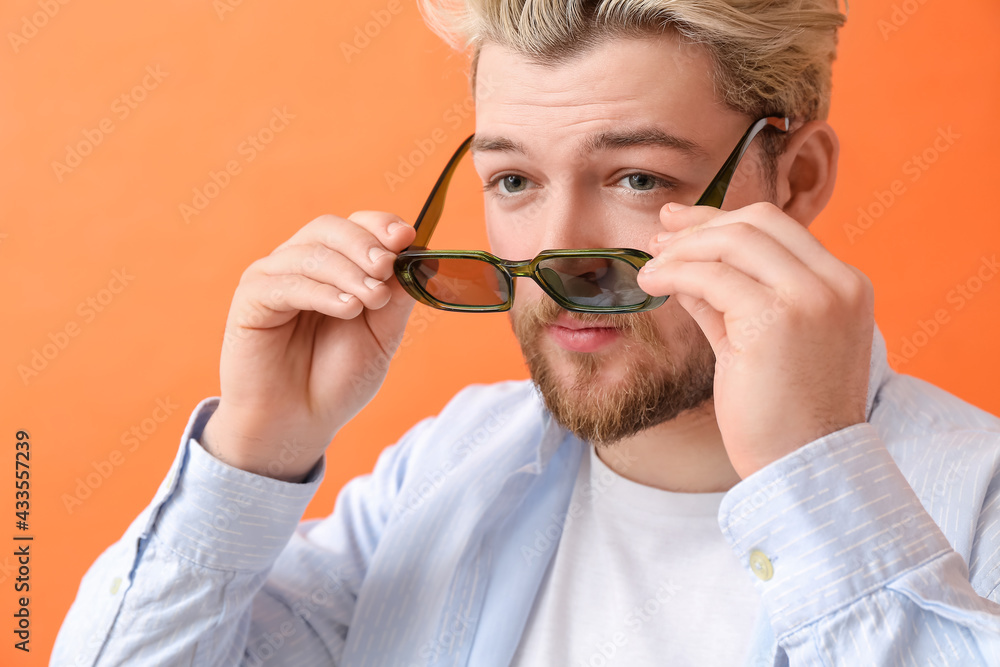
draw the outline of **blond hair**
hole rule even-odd
[[[427,25],[458,50],[472,49],[471,75],[474,80],[479,51],[485,42],[496,43],[542,64],[563,62],[600,41],[615,37],[639,37],[673,30],[683,46],[701,45],[713,61],[716,97],[727,107],[755,119],[780,114],[804,121],[827,118],[830,105],[832,63],[836,57],[837,31],[847,18],[839,11],[838,0],[419,0]],[[765,133],[761,135],[766,168],[773,178],[774,161],[783,148],[785,134]]]

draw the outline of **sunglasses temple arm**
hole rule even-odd
[[[474,135],[469,135],[452,156],[434,186],[418,216],[414,224],[416,235],[414,240],[408,249],[425,249],[442,214],[446,193],[451,179],[461,159],[470,146]]]
[[[699,200],[694,205],[699,206],[709,206],[720,208],[731,180],[741,159],[756,135],[768,125],[772,126],[783,132],[788,130],[790,122],[788,117],[766,117],[759,120],[750,127],[724,164],[716,178]]]

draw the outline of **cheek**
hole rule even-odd
[[[660,219],[661,206],[657,203],[646,205],[640,210],[632,209],[616,201],[606,203],[603,213],[604,219],[599,232],[587,237],[597,245],[608,247],[620,247],[638,249],[652,254],[652,244],[657,234],[665,230]]]
[[[619,237],[620,241],[615,245],[619,247],[628,247],[644,251],[650,254],[655,255],[653,244],[657,235],[664,231],[664,227],[657,216],[654,221],[648,223],[638,224],[633,224],[622,233]]]
[[[681,335],[689,338],[689,332],[695,329],[700,330],[697,324],[690,314],[680,304],[676,299],[670,298],[660,307],[652,311],[652,316],[661,334],[668,341]]]
[[[491,217],[487,211],[486,216],[486,229],[490,252],[499,255],[502,246],[505,240],[500,234],[498,237],[498,231],[494,222],[490,219]]]
[[[532,280],[518,279],[515,289],[515,295],[514,304],[511,308],[516,312],[520,312],[528,304],[536,303],[548,297]]]

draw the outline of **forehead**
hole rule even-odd
[[[723,107],[715,95],[712,74],[712,59],[702,47],[681,42],[671,32],[643,37],[608,38],[585,51],[555,64],[540,64],[495,43],[484,43],[478,59],[476,82],[476,134],[516,129],[529,133],[533,131],[563,136],[599,130],[618,123],[666,126],[673,129],[683,128],[689,135],[706,139],[711,136],[713,123],[725,122],[739,115]]]

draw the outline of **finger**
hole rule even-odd
[[[665,243],[660,251],[646,266],[655,268],[668,261],[722,262],[735,268],[757,281],[782,294],[800,293],[824,288],[821,278],[784,246],[759,227],[741,221],[719,226],[709,225],[700,227],[694,231],[671,239]]]
[[[718,345],[727,335],[724,315],[715,309],[706,300],[682,294],[677,294],[672,297],[687,311],[699,326],[714,349],[718,349]]]
[[[759,228],[777,241],[821,278],[826,285],[834,288],[850,278],[843,263],[828,251],[816,237],[803,225],[769,202],[762,202],[724,213],[707,219],[705,215],[690,210],[706,207],[689,207],[670,214],[679,218],[671,223],[681,228],[679,232],[669,237],[670,242],[705,228],[718,227],[738,222],[746,222]],[[669,241],[661,235],[650,246],[655,251]],[[692,225],[684,222],[689,216],[693,218]]]
[[[266,329],[282,325],[299,311],[315,311],[331,317],[342,319],[352,319],[362,312],[363,306],[359,299],[329,284],[316,281],[302,275],[290,274],[274,277],[258,274],[240,285],[238,291],[243,290],[247,297],[240,299],[241,305],[234,313],[234,325],[252,329]]]
[[[720,262],[693,262],[670,260],[650,270],[648,263],[639,273],[637,282],[644,291],[653,296],[683,294],[704,300],[713,308],[729,318],[739,318],[749,316],[760,311],[775,298],[775,292],[733,267]]]
[[[370,212],[351,214],[358,216],[358,221],[331,215],[320,216],[306,225],[287,241],[276,248],[275,252],[293,245],[321,244],[333,250],[344,254],[378,280],[386,280],[391,276],[395,253],[406,247],[412,240],[415,231],[393,214]]]
[[[302,227],[282,245],[301,243],[311,240],[323,240],[315,234],[334,232],[343,222],[349,222],[362,227],[378,239],[381,243],[396,253],[411,242],[410,235],[415,233],[410,225],[393,213],[372,211],[358,211],[345,218],[330,214],[319,216]]]
[[[348,219],[360,225],[380,240],[385,247],[394,253],[400,252],[412,243],[415,233],[413,227],[394,214],[376,211],[358,211],[351,214]]]
[[[257,269],[266,276],[303,275],[314,281],[331,285],[341,292],[353,295],[359,299],[367,309],[377,309],[382,307],[390,300],[390,290],[386,282],[379,280],[372,276],[362,267],[343,254],[316,243],[308,245],[295,245],[286,247],[259,261]]]
[[[335,216],[326,216],[336,220],[322,220],[318,224],[321,229],[323,225],[335,226],[340,222],[352,223],[365,230],[381,242],[381,249],[388,250],[387,254],[380,254],[378,246],[361,246],[348,255],[364,268],[366,264],[357,257],[363,251],[372,265],[368,274],[383,281],[390,294],[389,298],[381,308],[368,314],[369,325],[379,338],[396,336],[399,328],[404,326],[416,302],[401,285],[394,274],[393,265],[396,254],[406,249],[413,241],[416,233],[413,227],[393,213],[363,210],[352,213],[346,220]]]

